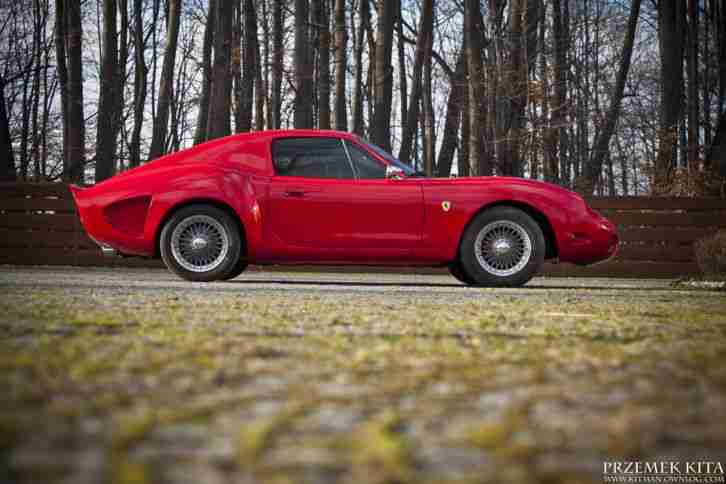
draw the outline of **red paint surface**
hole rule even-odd
[[[587,207],[581,196],[557,186],[527,179],[496,177],[445,179],[409,178],[398,180],[341,180],[275,176],[271,158],[271,143],[275,138],[318,136],[342,138],[356,142],[355,136],[348,133],[312,130],[286,130],[240,134],[216,140],[166,156],[86,189],[72,187],[83,225],[91,237],[126,254],[153,256],[157,254],[158,237],[164,222],[177,207],[203,201],[223,205],[236,214],[244,230],[250,263],[302,263],[443,265],[456,258],[460,238],[467,225],[477,213],[492,205],[511,204],[536,214],[551,227],[556,242],[556,253],[561,261],[588,264],[610,258],[617,249],[618,240],[614,225]],[[448,212],[441,207],[444,201],[451,203]],[[371,151],[371,156],[386,162]]]

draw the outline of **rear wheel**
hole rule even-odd
[[[463,273],[477,285],[488,286],[521,286],[528,282],[540,269],[544,261],[545,251],[545,241],[541,228],[528,214],[516,208],[502,206],[487,210],[478,215],[466,230],[462,239],[460,250],[460,262]]]
[[[224,279],[236,269],[240,260],[241,242],[240,232],[236,221],[222,209],[209,205],[198,204],[188,206],[181,209],[171,217],[162,230],[160,241],[160,249],[162,258],[169,269],[184,279],[205,282]]]
[[[466,275],[463,270],[459,261],[455,261],[450,263],[448,267],[451,275],[459,281],[465,284],[470,285],[474,285],[477,283],[473,279]]]

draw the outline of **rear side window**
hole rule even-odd
[[[350,155],[351,160],[357,171],[360,179],[384,179],[386,176],[386,166],[381,162],[374,158],[368,153],[354,144],[346,141],[346,146]]]
[[[277,175],[284,176],[315,178],[350,179],[355,177],[341,140],[334,138],[312,138],[283,138],[274,141],[272,147],[273,164]]]

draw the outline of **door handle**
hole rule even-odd
[[[305,196],[305,192],[301,190],[291,190],[283,192],[285,197],[294,198],[300,198]]]
[[[320,191],[319,190],[303,188],[286,188],[283,194],[285,197],[292,198],[301,198],[314,192]]]

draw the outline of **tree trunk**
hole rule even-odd
[[[232,23],[234,10],[232,1],[220,1],[216,5],[216,11],[214,41],[214,59],[212,73],[207,138],[209,140],[230,135],[230,112],[232,80],[230,71],[231,65],[232,39]]]
[[[115,131],[117,117],[119,80],[118,79],[118,50],[117,27],[117,4],[115,0],[103,0],[103,52],[101,64],[99,103],[97,118],[97,140],[95,178],[97,183],[113,176],[115,163],[116,141]]]
[[[699,152],[699,112],[698,75],[698,30],[699,26],[698,17],[698,0],[688,0],[688,51],[687,58],[688,80],[688,164],[689,170],[698,170]]]
[[[254,90],[255,74],[260,68],[256,54],[257,28],[257,22],[256,7],[253,0],[244,0],[244,48],[243,65],[244,69],[242,78],[244,98],[243,109],[244,121],[243,126],[248,132],[252,127],[253,101]]]
[[[625,86],[630,67],[635,36],[640,10],[641,0],[634,0],[632,4],[628,24],[628,28],[621,52],[619,69],[609,108],[605,118],[604,124],[595,141],[590,160],[585,164],[582,176],[576,180],[575,189],[582,194],[587,195],[592,194],[595,186],[601,174],[604,161],[608,155],[610,142],[620,115]],[[609,165],[610,173],[613,165]]]
[[[216,7],[216,0],[209,0],[207,17],[207,21],[205,26],[202,53],[202,81],[201,92],[198,110],[197,123],[194,138],[195,145],[205,142],[208,129],[209,101],[210,97],[212,72],[211,60],[215,27]]]
[[[447,107],[442,142],[438,157],[437,174],[438,177],[450,177],[453,159],[457,146],[460,122],[460,117],[463,99],[467,95],[465,90],[466,80],[465,76],[466,52],[464,47],[458,56],[454,75],[450,80],[451,86],[447,102]]]
[[[118,0],[120,20],[119,43],[119,49],[117,69],[117,89],[118,95],[116,99],[116,107],[115,111],[116,117],[114,121],[114,139],[118,140],[124,126],[125,91],[126,83],[126,71],[129,55],[129,49],[128,36],[129,28],[128,5],[128,0]],[[114,169],[123,169],[123,153],[124,143],[122,140],[120,153],[115,153],[118,160],[118,168],[114,167]]]
[[[266,61],[261,57],[260,47],[257,35],[257,20],[255,14],[254,21],[255,19],[254,36],[254,62],[257,67],[255,70],[255,85],[254,89],[255,103],[255,129],[259,131],[264,129],[265,123],[266,84],[263,80],[263,66]]]
[[[355,43],[355,63],[353,103],[352,108],[353,111],[352,116],[353,127],[352,131],[359,136],[363,136],[364,132],[363,111],[363,61],[364,39],[369,21],[370,21],[368,3],[366,0],[359,0],[359,26]]]
[[[129,148],[130,167],[138,167],[141,161],[140,146],[141,131],[143,126],[147,87],[147,75],[148,69],[145,63],[144,49],[146,48],[143,30],[143,15],[142,8],[143,0],[134,0],[133,8],[134,12],[134,63],[135,67],[134,82],[134,119],[132,131],[131,142]]]
[[[70,182],[83,182],[85,159],[85,126],[83,98],[82,51],[82,28],[80,0],[69,0],[65,3],[67,18],[67,38],[66,42],[68,59],[68,155],[68,163],[64,168],[64,179]]]
[[[712,144],[709,148],[707,159],[714,172],[723,180],[726,180],[726,109],[721,114],[718,122],[716,132],[713,139]],[[724,196],[724,188],[722,185],[721,189],[721,193],[715,195]]]
[[[373,142],[388,152],[391,152],[391,135],[390,128],[392,101],[393,79],[393,69],[391,64],[394,22],[396,18],[396,12],[397,0],[379,0],[379,5],[375,57],[374,109],[371,130]]]
[[[417,136],[417,121],[419,117],[419,109],[422,93],[422,76],[424,64],[431,62],[430,38],[433,32],[433,0],[423,0],[415,52],[411,90],[407,112],[407,116],[402,127],[402,139],[398,158],[404,163],[409,163],[411,159],[413,141]]]
[[[408,118],[408,93],[405,48],[405,40],[403,30],[404,23],[403,18],[402,5],[401,0],[398,0],[398,7],[397,5],[398,17],[396,22],[397,38],[398,64],[399,76],[399,87],[400,113],[400,122],[402,131],[405,131]]]
[[[316,5],[315,14],[318,32],[317,36],[319,57],[318,70],[318,125],[320,129],[330,129],[331,125],[330,98],[330,49],[331,39],[330,35],[328,3],[327,0],[315,0]]]
[[[245,91],[247,87],[243,81],[242,77],[243,51],[246,56],[245,44],[242,39],[243,22],[242,17],[242,10],[246,8],[246,0],[235,0],[234,7],[231,61],[232,93],[234,101],[233,106],[234,128],[236,133],[246,132],[250,130],[251,124],[251,112],[245,109],[245,105],[250,97],[251,91],[248,95]],[[248,83],[248,84],[252,90],[252,84]],[[248,67],[252,69],[253,65]],[[249,102],[251,106],[251,100]]]
[[[658,150],[655,166],[653,189],[654,195],[668,190],[671,172],[676,163],[676,150],[678,143],[678,125],[682,115],[683,71],[683,56],[684,30],[683,26],[685,17],[684,0],[659,1],[658,14],[658,30],[661,70],[661,87],[660,128]]]
[[[272,34],[273,42],[272,65],[271,69],[272,73],[272,87],[271,91],[272,117],[270,121],[270,126],[275,129],[281,128],[281,92],[283,68],[283,19],[282,0],[273,0],[273,30]]]
[[[295,0],[295,49],[294,54],[295,76],[294,123],[294,128],[313,128],[313,62],[310,53],[309,5],[308,0]]]
[[[67,173],[67,169],[69,165],[68,148],[68,131],[69,109],[68,105],[69,101],[67,60],[66,51],[66,13],[64,4],[65,0],[56,0],[55,11],[55,32],[56,70],[60,91],[61,116],[62,134],[62,162],[64,169],[64,173]]]
[[[39,0],[33,0],[33,20],[34,18],[33,41],[33,98],[31,107],[32,111],[31,146],[31,151],[34,169],[34,180],[40,181],[40,135],[38,126],[39,122],[40,82],[40,78],[42,67],[41,50],[41,37],[43,21],[41,12],[41,8]]]
[[[16,177],[15,168],[14,157],[10,135],[9,126],[9,122],[5,105],[5,83],[4,78],[0,74],[0,181],[15,181]]]
[[[553,16],[554,55],[554,102],[551,108],[552,113],[551,126],[555,154],[551,158],[552,163],[549,170],[549,181],[556,183],[560,182],[565,170],[559,169],[567,164],[568,149],[567,114],[567,72],[568,68],[567,61],[567,47],[569,43],[569,37],[566,31],[568,30],[564,24],[562,12],[561,0],[553,0],[552,4]],[[556,158],[559,157],[559,165]]]
[[[423,107],[424,157],[424,172],[428,177],[433,176],[436,164],[435,153],[436,144],[435,125],[435,115],[433,105],[432,74],[433,25],[426,34],[425,58],[422,101]],[[433,18],[433,5],[432,9],[430,17]],[[433,4],[433,0],[424,0],[429,1]]]
[[[334,38],[335,46],[335,107],[334,109],[335,121],[334,129],[341,131],[347,131],[347,125],[346,85],[347,69],[347,32],[345,20],[345,12],[346,4],[345,0],[335,0],[335,6],[334,18],[335,26]]]
[[[522,176],[521,147],[525,111],[527,100],[527,70],[525,64],[523,45],[523,0],[511,0],[510,5],[509,34],[510,38],[509,59],[506,67],[508,80],[506,87],[509,109],[508,128],[502,156],[499,161],[499,173],[506,176]]]
[[[255,50],[257,35],[257,22],[255,5],[252,0],[241,0],[240,6],[244,5],[243,11],[244,15],[244,37],[242,63],[243,71],[242,73],[240,95],[237,100],[237,115],[236,132],[248,132],[252,129],[253,102],[255,74],[259,67],[256,61],[256,54]],[[233,60],[233,64],[238,70],[240,60],[237,55]],[[239,44],[235,44],[236,50]]]
[[[154,159],[166,153],[166,148],[170,101],[173,94],[173,86],[174,70],[178,38],[181,7],[180,0],[168,0],[168,21],[166,41],[159,91],[156,117],[154,121],[152,140],[148,159]]]
[[[480,105],[481,107],[481,94],[483,83],[481,52],[481,16],[479,0],[465,0],[465,23],[464,32],[467,49],[468,79],[469,139],[469,158],[468,163],[470,175],[475,176],[479,175],[479,169],[481,161],[481,135],[482,123]]]

